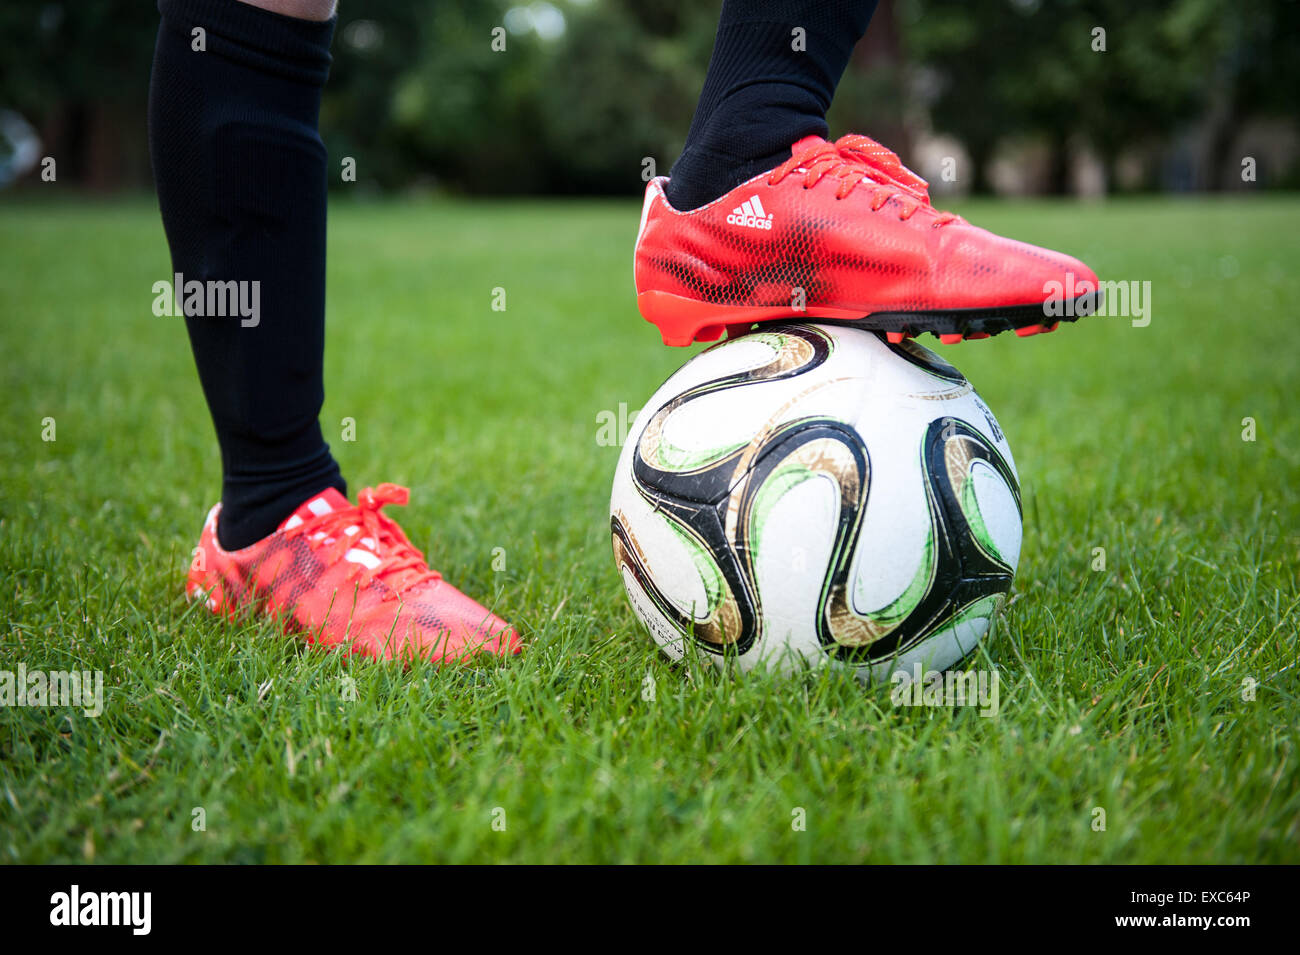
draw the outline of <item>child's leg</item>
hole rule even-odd
[[[709,202],[748,179],[790,157],[790,145],[807,135],[828,136],[825,114],[854,47],[865,32],[877,0],[724,0],[712,57],[683,153],[673,166],[666,196],[676,209],[689,210]]]
[[[149,134],[154,174],[174,270],[188,280],[246,283],[247,301],[258,306],[250,317],[187,316],[186,323],[199,375],[221,447],[223,483],[219,540],[226,548],[241,548],[271,533],[305,498],[328,487],[346,489],[317,421],[323,398],[323,363],[326,214],[326,152],[317,130],[321,90],[329,72],[334,0],[260,0],[301,16],[288,16],[229,0],[159,0],[161,18],[150,89]]]

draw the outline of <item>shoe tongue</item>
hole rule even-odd
[[[331,487],[309,498],[302,504],[280,525],[280,529],[295,526],[315,516],[323,515],[339,509],[350,507],[348,500],[337,490]]]
[[[828,141],[817,135],[808,135],[795,142],[791,148],[792,154],[796,155],[803,151],[825,145]]]

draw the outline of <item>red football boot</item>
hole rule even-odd
[[[849,135],[831,143],[811,135],[794,144],[791,159],[698,209],[682,213],[667,203],[664,176],[648,184],[635,253],[635,280],[641,314],[659,328],[666,345],[717,340],[725,329],[744,332],[755,322],[811,318],[846,323],[887,333],[891,341],[928,331],[948,343],[1015,330],[1019,336],[1053,330],[1059,320],[1071,321],[1096,309],[1097,276],[1078,259],[993,234],[930,205],[927,183],[905,168],[896,155],[865,136]]]
[[[225,551],[216,536],[220,503],[209,512],[187,581],[186,592],[191,599],[203,601],[212,612],[233,614],[245,607],[259,607],[283,620],[287,629],[303,632],[309,643],[343,647],[348,652],[376,658],[460,662],[478,653],[515,654],[522,648],[516,630],[442,579],[411,544],[396,522],[381,512],[383,505],[407,503],[408,489],[391,484],[363,489],[355,506],[332,487],[306,501],[270,536],[239,551]]]

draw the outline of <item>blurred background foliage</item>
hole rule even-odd
[[[870,30],[858,47],[831,112],[832,134],[862,130],[891,146],[942,191],[1089,192],[1300,186],[1300,1],[1279,0],[881,0]],[[323,103],[322,131],[336,170],[342,156],[355,158],[358,190],[388,191],[427,188],[470,193],[636,194],[649,158],[665,174],[682,144],[705,72],[720,2],[676,0],[342,0],[331,77]],[[59,179],[101,191],[149,186],[145,107],[157,13],[150,0],[6,0],[0,11],[0,110],[22,117],[40,136],[42,155],[57,156]],[[966,174],[944,181],[942,160],[949,155]],[[504,26],[506,50],[493,50],[492,30]],[[1242,161],[1253,158],[1255,181],[1242,182]],[[1105,52],[1097,50],[1097,28],[1104,30]]]

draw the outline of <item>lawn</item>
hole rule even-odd
[[[412,487],[411,506],[394,514],[445,575],[522,626],[528,648],[511,662],[459,669],[368,663],[310,650],[260,620],[218,621],[183,602],[180,584],[204,514],[219,492],[219,460],[181,322],[151,314],[152,284],[170,269],[153,201],[9,201],[0,207],[0,615],[0,670],[103,670],[106,708],[95,718],[73,708],[0,706],[0,861],[190,862],[415,861],[464,862],[1300,862],[1297,641],[1300,595],[1300,420],[1297,416],[1300,198],[967,205],[957,209],[988,228],[1081,255],[1106,278],[1152,282],[1151,324],[1099,317],[1045,336],[934,346],[966,372],[996,413],[1015,451],[1025,496],[1025,547],[1012,601],[973,665],[999,668],[1000,713],[988,719],[969,708],[894,708],[888,693],[827,672],[788,682],[726,678],[662,660],[628,608],[610,556],[607,503],[618,448],[597,442],[602,411],[633,413],[689,352],[665,348],[635,310],[630,272],[637,203],[337,202],[331,210],[325,431],[353,488],[393,480]],[[341,441],[343,418],[355,419],[355,441]]]

